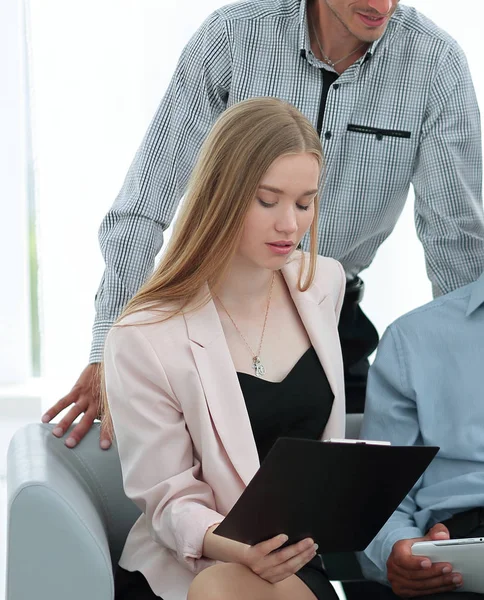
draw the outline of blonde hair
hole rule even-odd
[[[247,213],[263,176],[275,160],[281,156],[308,153],[314,155],[322,170],[324,160],[319,136],[311,124],[295,107],[278,99],[261,97],[247,100],[234,105],[222,113],[203,144],[195,167],[192,173],[184,200],[170,240],[162,258],[154,273],[129,302],[118,321],[131,314],[144,310],[165,308],[163,320],[180,313],[189,306],[191,311],[199,308],[210,300],[209,293],[200,298],[200,294],[208,282],[209,288],[216,289],[237,249]],[[297,287],[305,292],[313,282],[318,251],[317,244],[317,218],[319,210],[319,197],[315,197],[315,216],[310,228],[309,264],[307,270],[302,259]],[[110,419],[104,392],[104,414]]]

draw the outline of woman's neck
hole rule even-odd
[[[243,305],[249,303],[252,305],[267,302],[267,298],[274,274],[274,271],[256,266],[251,264],[244,263],[235,259],[228,269],[226,274],[223,279],[217,287],[216,293],[223,303],[233,306]]]

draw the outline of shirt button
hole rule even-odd
[[[325,139],[327,140],[331,139],[332,135],[331,131],[326,131],[324,135]]]
[[[382,141],[383,139],[383,134],[381,133],[376,133],[376,138],[378,141]]]
[[[340,86],[339,84],[334,84],[333,87],[334,90],[338,90]]]

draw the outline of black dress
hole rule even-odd
[[[243,373],[237,373],[246,405],[261,463],[279,436],[312,439],[319,439],[325,427],[331,412],[334,396],[320,362],[314,349],[310,347],[298,361],[283,381],[274,383]],[[154,600],[158,598],[151,589],[141,572],[130,572],[118,567],[115,578],[115,600]],[[324,571],[320,555],[316,556],[296,574],[309,588],[319,600],[337,600],[337,596]]]
[[[237,373],[246,404],[260,460],[262,462],[272,446],[279,437],[292,437],[318,440],[322,434],[330,415],[334,398],[328,381],[314,348],[310,347],[298,361],[283,381],[277,383],[271,382],[243,373]],[[322,567],[321,557],[317,555],[296,574],[311,590],[318,600],[338,598]]]

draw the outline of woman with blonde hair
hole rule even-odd
[[[218,120],[202,148],[171,241],[154,274],[130,302],[108,336],[105,347],[105,389],[120,456],[126,493],[143,512],[129,533],[116,576],[116,599],[213,600],[307,600],[337,598],[323,570],[316,546],[310,538],[284,548],[284,533],[252,547],[217,536],[213,531],[236,502],[276,439],[282,435],[315,439],[344,436],[344,395],[343,368],[337,325],[345,289],[345,275],[339,262],[317,256],[318,189],[324,160],[318,135],[305,117],[290,105],[272,98],[255,98],[230,107]],[[310,231],[310,253],[297,250],[301,238]]]

